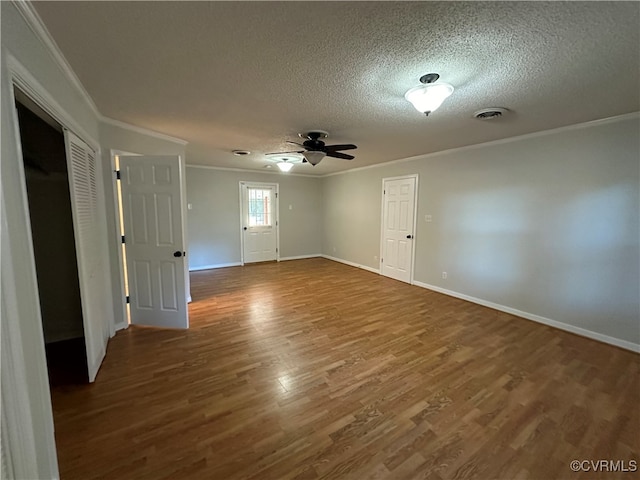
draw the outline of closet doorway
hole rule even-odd
[[[83,315],[74,230],[64,134],[61,125],[27,96],[16,88],[16,105],[24,169],[42,323],[50,385],[76,384],[89,382]]]

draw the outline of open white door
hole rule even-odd
[[[243,263],[270,261],[276,260],[278,255],[277,243],[278,229],[277,208],[278,184],[254,184],[241,182],[242,229]]]
[[[404,282],[411,283],[412,277],[416,194],[417,175],[398,178],[383,179],[383,200],[381,252],[381,274]]]
[[[129,284],[131,324],[178,328],[188,328],[188,317],[186,296],[185,249],[183,220],[182,174],[181,158],[177,156],[120,156],[120,173],[122,193],[122,202],[125,230],[126,264]]]
[[[104,268],[103,253],[100,249],[99,207],[97,186],[98,182],[96,174],[97,170],[96,152],[72,132],[65,130],[64,134],[68,168],[70,192],[72,200],[72,210],[80,286],[89,381],[94,381],[106,352],[106,348],[109,336],[109,329],[104,312],[100,293],[105,286],[101,281],[101,275]]]

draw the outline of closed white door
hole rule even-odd
[[[277,202],[278,188],[277,184],[251,184],[242,182],[240,185],[241,189],[242,217],[241,225],[242,229],[243,263],[270,261],[276,260],[278,255],[277,248],[278,242],[277,237],[278,233]]]
[[[181,191],[182,179],[181,158],[176,156],[120,156],[120,171],[125,238],[126,266],[129,286],[131,323],[161,327],[188,328],[188,317],[186,296],[185,251],[182,196]]]
[[[416,188],[417,176],[410,176],[401,178],[385,179],[383,183],[383,194],[381,272],[384,275],[404,282],[411,283],[413,263],[415,211],[416,207]]]

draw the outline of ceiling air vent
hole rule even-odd
[[[474,118],[482,120],[497,119],[508,113],[508,109],[497,107],[493,107],[489,108],[485,108],[478,111],[473,114]]]

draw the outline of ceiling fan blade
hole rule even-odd
[[[296,142],[290,141],[286,141],[286,143],[288,143],[304,147],[304,145]]]
[[[325,152],[326,151],[350,150],[355,149],[358,147],[356,145],[350,144],[338,144],[336,145],[326,145],[324,148]]]
[[[303,151],[294,151],[276,152],[266,153],[263,155],[278,155],[283,154],[300,153],[304,153],[304,149]]]
[[[340,152],[336,152],[328,151],[327,153],[326,151],[326,156],[331,157],[347,160],[351,160],[355,158],[354,156],[347,154],[342,153]]]

